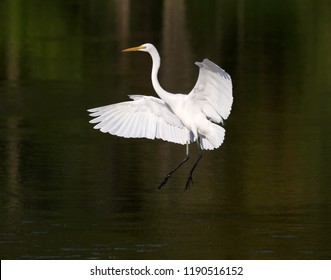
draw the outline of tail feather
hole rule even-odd
[[[201,135],[200,138],[200,145],[201,149],[206,150],[211,150],[216,149],[220,147],[224,140],[225,133],[225,129],[222,127],[213,123],[210,123],[210,126],[206,135]]]

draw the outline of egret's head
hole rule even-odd
[[[122,52],[140,51],[148,52],[153,48],[155,48],[152,44],[148,43],[135,47],[129,48],[122,50]]]

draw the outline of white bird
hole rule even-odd
[[[186,158],[174,168],[164,179],[160,184],[159,188],[163,187],[174,172],[189,159],[189,152],[188,145],[193,142],[197,142],[199,149],[199,155],[188,176],[185,188],[186,190],[192,182],[192,174],[202,156],[202,150],[212,150],[220,147],[224,140],[225,130],[219,123],[223,124],[223,120],[227,119],[230,113],[233,101],[232,88],[232,83],[230,75],[217,65],[207,59],[196,63],[199,67],[199,76],[193,90],[188,94],[173,94],[166,91],[162,88],[158,80],[158,73],[160,66],[160,57],[156,48],[151,43],[147,43],[140,46],[126,49],[122,52],[140,51],[147,52],[152,56],[152,67],[151,78],[154,89],[160,98],[151,96],[137,95],[128,95],[134,101],[129,101],[91,109],[88,110],[94,118],[89,123],[97,123],[94,128],[106,133],[127,138],[137,138],[160,139],[174,143],[186,145]]]

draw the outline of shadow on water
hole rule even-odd
[[[331,5],[326,1],[302,4],[295,0],[279,5],[277,0],[265,4],[254,1],[142,1],[118,0],[106,1],[37,1],[7,0],[0,2],[0,249],[2,259],[329,259],[331,254],[330,174],[328,170],[331,154],[329,130],[331,85],[330,79],[331,59],[328,53],[331,46],[329,9]],[[193,63],[207,57],[225,68],[233,77],[235,103],[232,112],[225,125],[227,132],[224,144],[216,151],[206,152],[194,176],[194,183],[189,191],[184,192],[186,177],[193,160],[175,174],[164,189],[158,191],[157,187],[166,173],[186,155],[184,146],[143,139],[125,139],[103,134],[92,129],[86,109],[127,100],[127,94],[154,94],[150,80],[151,60],[146,54],[121,54],[120,49],[151,41],[158,47],[162,58],[160,81],[168,91],[189,92],[197,79],[198,69]]]

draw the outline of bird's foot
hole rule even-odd
[[[171,176],[170,172],[164,179],[159,186],[158,189],[160,189],[165,186],[168,180]]]
[[[184,191],[188,190],[191,185],[193,185],[193,181],[192,174],[189,174],[188,178],[187,179],[186,185],[184,190],[186,190]]]

